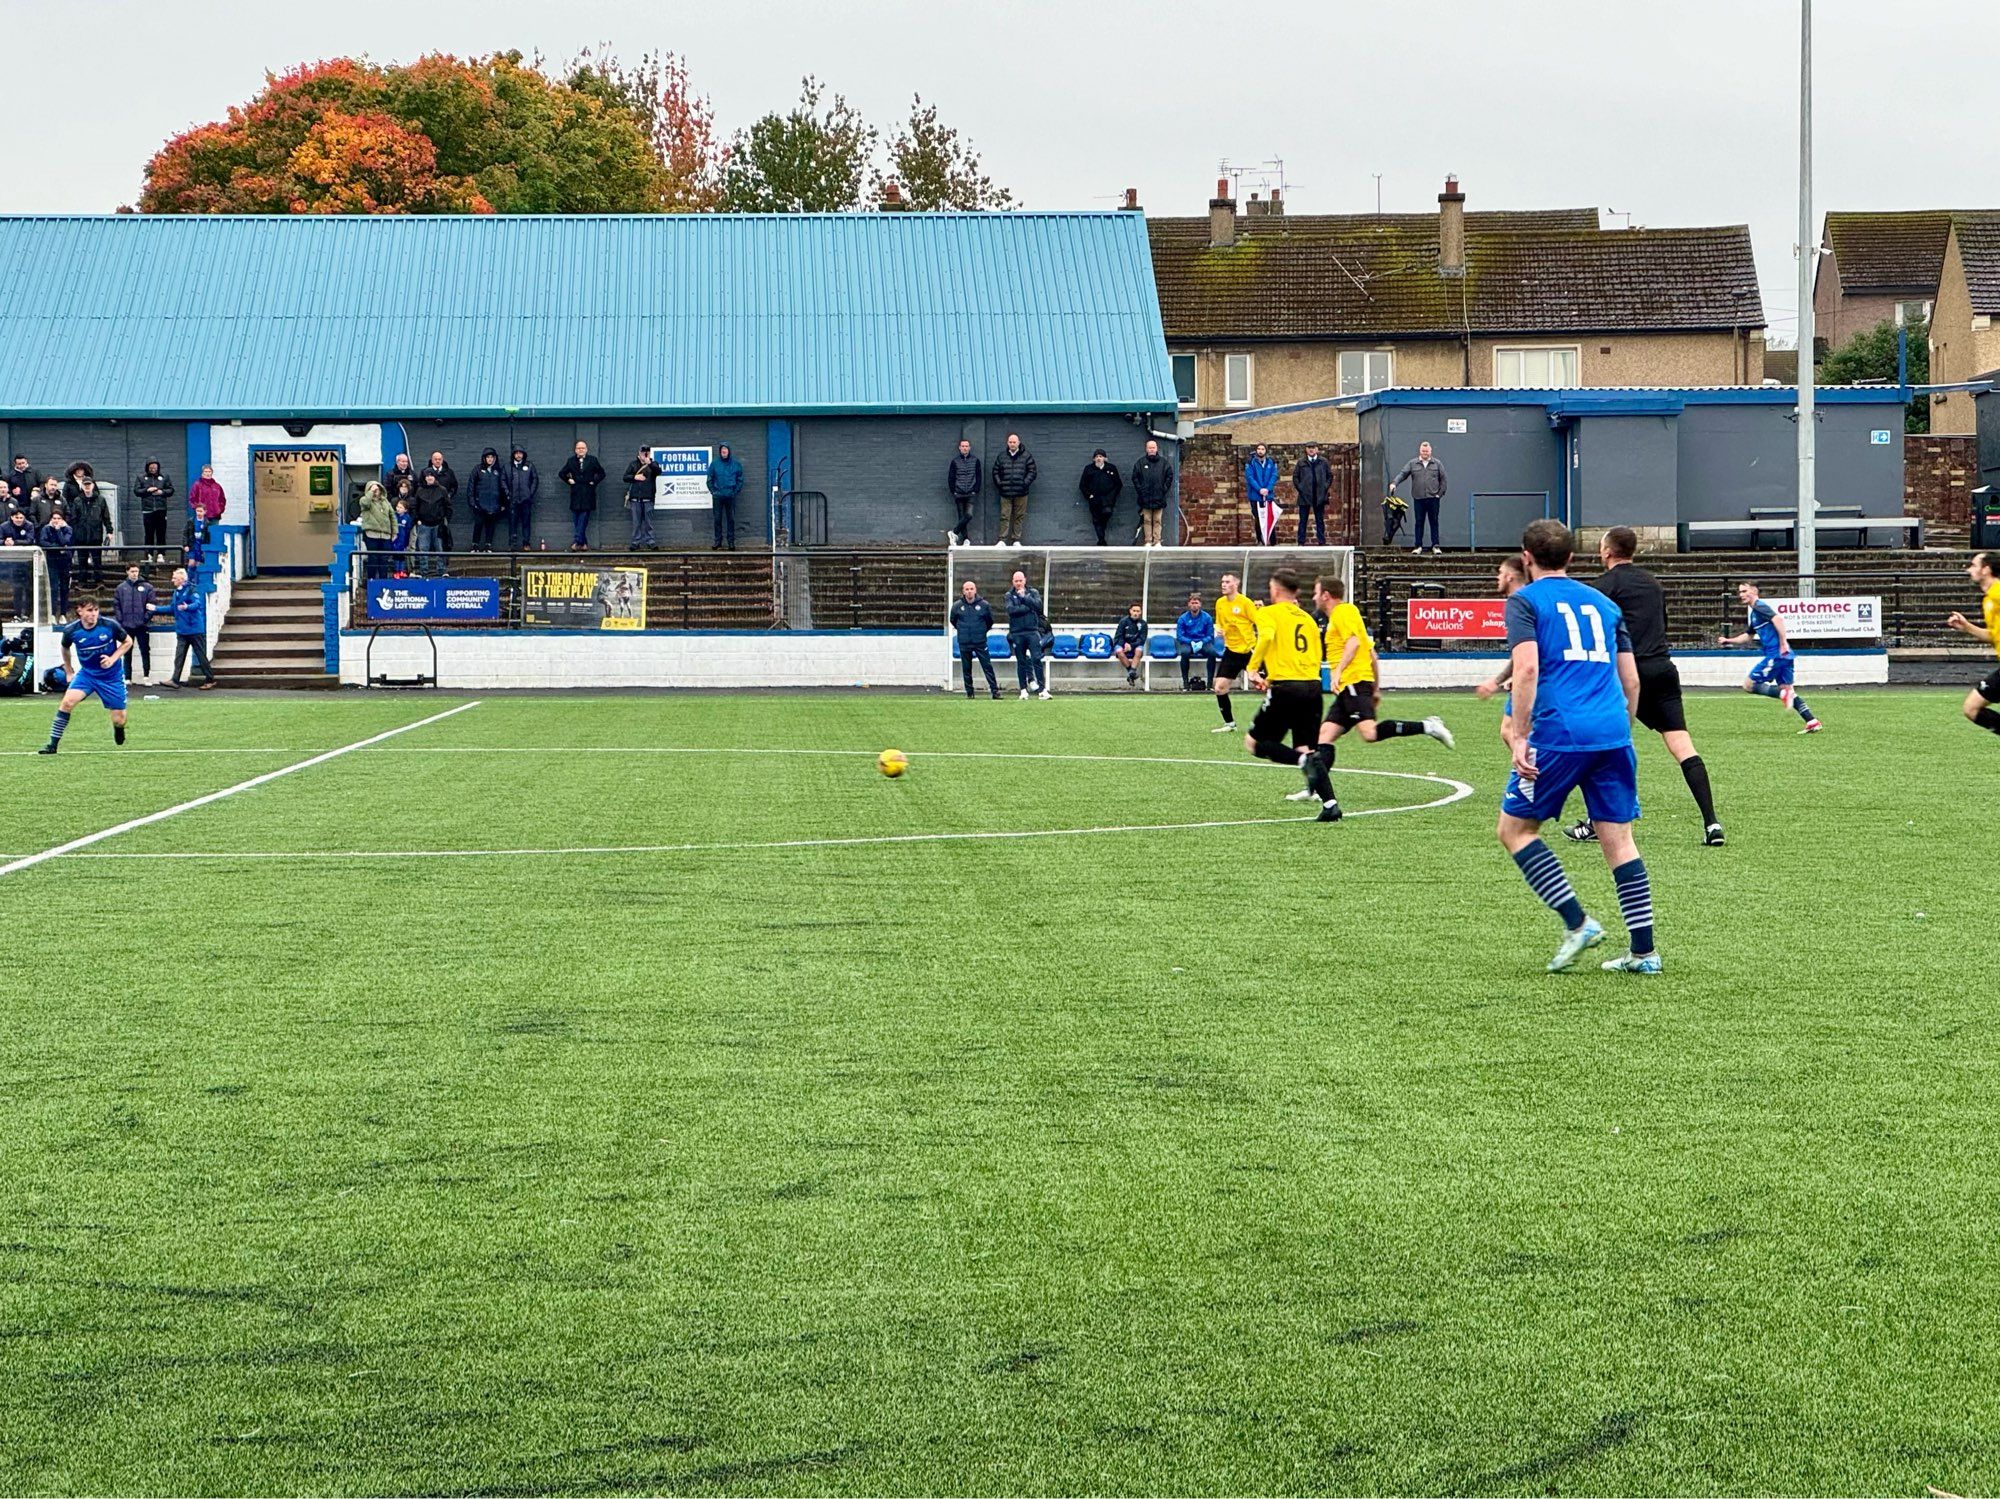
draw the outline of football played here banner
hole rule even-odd
[[[636,568],[549,567],[524,569],[522,576],[522,617],[525,627],[637,631],[644,628],[646,609],[646,572]]]
[[[1880,596],[1819,596],[1812,598],[1772,598],[1768,601],[1783,621],[1789,638],[1798,640],[1840,638],[1880,639],[1882,633]]]
[[[655,486],[654,508],[658,510],[689,509],[707,510],[711,504],[706,482],[713,451],[710,447],[680,447],[656,446],[651,449],[652,459],[660,471]]]

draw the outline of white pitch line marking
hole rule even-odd
[[[56,846],[38,853],[16,858],[0,866],[0,877],[31,868],[52,859],[76,855],[80,850],[131,831],[163,821],[360,750],[388,739],[441,721],[480,705],[476,700],[445,711],[259,775],[233,785]]]

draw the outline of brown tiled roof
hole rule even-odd
[[[2000,316],[2000,213],[1960,215],[1955,225],[1961,261],[1964,266],[1972,310],[1975,315]]]
[[[1823,242],[1833,252],[1842,293],[1931,298],[1936,296],[1948,234],[1954,220],[1965,216],[1965,210],[1919,210],[1884,212],[1829,212],[1825,215]]]
[[[1438,272],[1438,219],[1435,214],[1239,218],[1236,245],[1212,249],[1207,219],[1160,219],[1149,222],[1155,276],[1168,340],[1431,336],[1462,333],[1554,333],[1758,327],[1763,319],[1748,228],[1600,230],[1595,209],[1466,214],[1466,275],[1447,278]]]

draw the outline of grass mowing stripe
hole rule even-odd
[[[27,870],[51,859],[65,856],[122,834],[163,821],[354,752],[381,741],[452,717],[480,705],[474,701],[265,773],[227,787],[69,841],[36,854],[20,857],[0,866],[0,877]]]

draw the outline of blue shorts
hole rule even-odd
[[[1794,683],[1796,660],[1792,655],[1764,656],[1750,671],[1749,680],[1754,683],[1770,683],[1781,686],[1788,686]]]
[[[1501,806],[1504,814],[1539,822],[1558,817],[1571,791],[1581,786],[1589,820],[1626,823],[1638,820],[1640,812],[1636,781],[1637,763],[1635,748],[1629,746],[1591,751],[1537,751],[1538,776],[1531,782],[1524,782],[1516,772],[1510,776]]]
[[[114,673],[79,672],[71,681],[68,689],[87,695],[96,695],[107,710],[122,711],[127,707],[127,686],[121,671]]]

